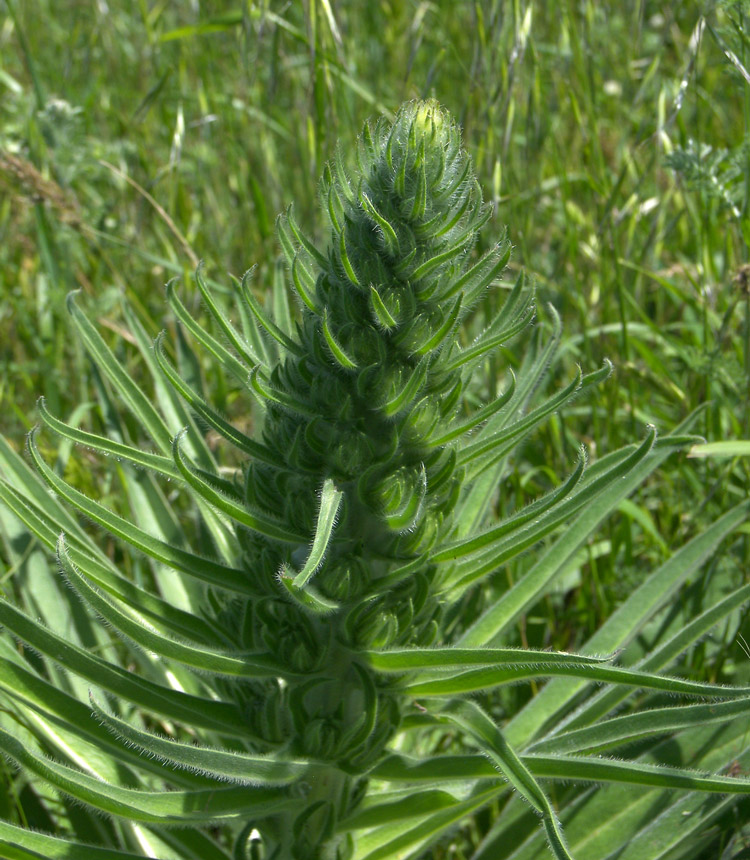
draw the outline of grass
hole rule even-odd
[[[617,367],[614,379],[560,414],[528,444],[523,466],[504,480],[496,505],[507,513],[548,488],[554,475],[566,473],[582,440],[598,455],[641,437],[646,422],[666,432],[700,408],[696,429],[711,442],[750,439],[750,142],[750,4],[743,2],[460,2],[241,2],[199,4],[112,0],[4,0],[0,5],[0,330],[0,431],[18,447],[35,420],[35,400],[43,393],[52,413],[97,429],[96,412],[85,408],[98,381],[68,325],[64,298],[71,289],[83,289],[87,306],[126,358],[120,297],[126,296],[152,337],[164,324],[163,284],[174,275],[190,279],[196,261],[205,260],[209,277],[220,283],[258,262],[255,286],[262,295],[283,275],[273,217],[293,200],[300,224],[315,225],[316,179],[337,138],[352,139],[367,116],[390,115],[404,99],[434,95],[460,119],[480,177],[497,205],[488,237],[507,226],[515,248],[507,283],[521,267],[537,280],[540,330],[550,329],[552,304],[564,321],[564,364],[592,370],[609,357]],[[652,566],[749,492],[748,456],[673,458],[617,513],[570,571],[564,589],[548,596],[546,610],[519,620],[518,641],[531,647],[574,648],[590,635]],[[745,580],[750,566],[748,527],[732,551],[691,583],[662,623],[677,628],[695,608]],[[750,675],[740,638],[750,636],[744,612],[716,638],[691,651],[687,673],[697,678],[741,682]],[[217,369],[194,368],[224,411],[239,423],[247,413]],[[91,462],[61,446],[56,467],[82,488],[106,478]],[[705,857],[718,856],[745,822],[724,820]],[[482,834],[466,831],[440,856],[461,858]],[[472,599],[487,600],[524,569],[512,566]],[[495,390],[501,360],[518,360],[508,351],[486,366],[486,389]],[[19,562],[7,547],[0,571],[9,580]],[[123,490],[116,484],[97,489],[115,507]],[[487,302],[477,313],[477,328],[497,309]],[[197,291],[182,291],[200,307]],[[497,709],[517,707],[498,698]],[[505,696],[529,695],[514,687]]]

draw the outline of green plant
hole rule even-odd
[[[69,589],[60,589],[40,560],[35,586],[0,602],[0,621],[13,636],[0,639],[0,682],[4,703],[0,747],[7,758],[46,787],[37,791],[38,827],[60,831],[52,835],[0,822],[0,855],[10,858],[297,858],[400,858],[421,855],[482,808],[508,803],[473,856],[544,857],[545,837],[555,857],[607,857],[647,831],[667,844],[677,831],[666,813],[649,831],[634,804],[602,837],[603,823],[621,809],[602,810],[586,788],[566,789],[556,804],[576,835],[569,850],[542,779],[644,786],[648,803],[679,815],[667,789],[695,789],[689,827],[698,838],[737,795],[750,792],[750,778],[708,775],[647,760],[667,734],[685,766],[690,745],[704,738],[691,764],[716,769],[750,760],[738,717],[750,711],[750,687],[720,687],[660,672],[746,601],[749,586],[737,589],[673,634],[659,615],[678,588],[749,515],[747,501],[730,511],[651,574],[577,654],[519,648],[513,625],[566,573],[597,526],[671,453],[695,441],[683,429],[658,441],[652,427],[641,441],[586,465],[583,452],[570,478],[506,520],[493,522],[493,499],[519,445],[535,427],[611,369],[581,375],[538,406],[531,401],[560,343],[559,322],[547,343],[528,347],[500,397],[476,408],[485,357],[526,328],[533,312],[530,292],[520,277],[490,327],[462,346],[473,308],[508,263],[507,239],[474,260],[476,235],[489,214],[454,122],[432,101],[404,105],[393,122],[365,126],[352,173],[340,152],[326,170],[321,192],[331,237],[324,254],[301,232],[290,210],[279,221],[279,235],[302,312],[295,321],[277,284],[273,320],[253,295],[248,273],[232,293],[241,331],[228,319],[199,269],[197,286],[222,335],[218,339],[197,324],[170,284],[168,299],[181,327],[172,359],[160,335],[154,348],[134,313],[125,307],[132,338],[153,375],[153,399],[116,358],[71,296],[72,323],[95,364],[106,436],[63,422],[40,404],[41,420],[65,439],[119,459],[133,516],[111,510],[72,487],[44,461],[32,432],[28,451],[39,473],[54,493],[116,539],[104,548],[49,494],[7,444],[0,444],[1,494],[17,537],[14,553],[37,553],[27,531],[54,550]],[[262,433],[251,438],[226,419],[204,394],[184,329],[262,408]],[[556,678],[514,714],[504,709],[502,690],[510,684]],[[540,543],[522,578],[504,587],[490,576]],[[642,634],[648,642],[635,665],[615,665],[613,656]],[[628,761],[584,755],[636,743],[639,756]],[[637,689],[652,708],[610,716]],[[206,442],[206,426],[228,447],[224,466]],[[700,696],[712,702],[663,706],[664,695]],[[56,631],[35,619],[59,617],[63,605],[66,629]],[[528,807],[543,820],[539,837],[528,827]],[[701,791],[730,797],[705,805]],[[181,486],[168,496],[156,477]],[[138,443],[144,430],[155,452]],[[120,415],[112,391],[128,406]]]

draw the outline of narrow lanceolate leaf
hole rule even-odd
[[[36,404],[40,416],[45,425],[63,437],[109,456],[128,461],[137,466],[155,471],[169,478],[180,478],[171,458],[142,450],[97,434],[81,430],[66,423],[54,416],[47,410],[45,398],[41,397]]]
[[[129,767],[136,767],[162,778],[163,770],[161,764],[143,757],[135,750],[118,745],[112,735],[98,723],[92,719],[89,704],[83,702],[9,660],[0,657],[0,691],[18,706],[32,711],[56,726],[64,726],[68,737],[72,735],[106,754],[114,762],[119,762]],[[171,777],[175,784],[193,788],[200,778],[186,772]],[[240,731],[240,712],[236,711],[237,731]]]
[[[226,734],[242,734],[246,729],[246,723],[235,706],[222,702],[202,698],[160,686],[106,661],[73,644],[30,618],[0,598],[0,623],[27,645],[45,655],[69,671],[114,694],[147,710],[190,725]]]
[[[95,522],[111,533],[158,561],[218,587],[249,595],[257,593],[245,571],[227,567],[214,561],[177,548],[148,534],[90,499],[64,482],[44,462],[36,446],[33,431],[28,436],[28,446],[31,457],[44,479],[55,492]]]
[[[633,743],[645,737],[670,734],[678,730],[715,723],[725,723],[733,719],[750,714],[750,699],[740,699],[734,701],[689,705],[665,708],[655,708],[610,719],[589,727],[561,733],[531,745],[528,749],[529,753],[548,755],[554,753],[570,754],[584,752],[597,752],[620,745]]]
[[[58,533],[62,530],[74,534],[87,543],[90,539],[73,514],[50,494],[45,484],[24,458],[12,448],[4,437],[0,434],[0,471],[3,476],[2,484],[17,493],[21,493],[35,510],[44,512],[46,517],[61,525],[54,530]]]
[[[357,838],[357,860],[401,860],[401,858],[413,858],[421,856],[427,848],[453,830],[466,818],[480,810],[502,793],[502,788],[494,787],[473,792],[468,798],[455,803],[430,815],[418,819],[412,818],[392,822],[368,831]]]
[[[297,544],[305,541],[304,536],[291,531],[280,522],[259,512],[255,512],[244,506],[238,504],[205,481],[189,466],[182,453],[180,442],[182,434],[178,434],[174,440],[172,448],[175,463],[186,482],[208,502],[241,524],[267,537],[283,542]]]
[[[709,776],[685,769],[657,765],[634,761],[625,761],[607,758],[591,758],[580,756],[549,756],[528,754],[523,756],[523,760],[531,772],[542,778],[609,783],[620,783],[674,789],[685,789],[726,794],[750,794],[750,778],[743,776]]]
[[[431,337],[423,343],[414,348],[415,355],[425,355],[437,349],[440,345],[452,331],[458,320],[464,295],[460,294],[457,298],[452,307],[448,310],[442,323]]]
[[[148,398],[140,389],[116,359],[95,328],[77,306],[74,299],[75,293],[70,293],[67,300],[68,309],[87,350],[99,368],[109,378],[133,414],[147,431],[159,448],[164,452],[168,452],[171,442],[171,435],[165,423]]]
[[[501,564],[514,557],[563,525],[579,511],[590,506],[590,500],[627,474],[628,469],[640,462],[648,453],[654,442],[651,432],[643,444],[628,457],[587,483],[567,498],[559,502],[536,520],[505,537],[500,536],[496,544],[476,556],[470,556],[464,561],[460,562],[446,579],[444,588],[461,589],[498,568]],[[530,586],[526,577],[501,598],[503,602],[512,600],[517,594],[526,592]],[[496,603],[492,610],[496,613],[500,611]],[[544,505],[544,498],[539,504]]]
[[[430,357],[425,355],[414,368],[411,368],[409,372],[404,374],[406,378],[404,383],[399,390],[394,393],[382,407],[383,411],[386,416],[390,417],[395,415],[412,401],[423,384],[426,377],[429,366]]]
[[[453,561],[476,553],[494,544],[503,537],[515,531],[525,524],[539,517],[557,505],[573,491],[584,473],[585,457],[582,452],[576,468],[564,484],[531,504],[506,520],[500,525],[481,533],[470,539],[447,544],[444,548],[432,554],[431,561],[436,562]],[[570,508],[564,514],[570,516]]]
[[[417,186],[411,212],[411,218],[416,221],[422,218],[425,214],[427,197],[427,182],[425,168],[424,158],[420,159],[418,156],[419,166],[417,172]]]
[[[328,313],[327,308],[323,315],[322,324],[322,332],[327,345],[333,358],[340,367],[346,370],[350,370],[357,369],[357,364],[344,350],[337,341],[330,329],[328,322]]]
[[[399,254],[399,242],[395,231],[391,224],[378,212],[375,206],[368,196],[364,191],[360,190],[359,197],[360,204],[380,230],[389,254],[394,257]]]
[[[476,364],[489,353],[495,350],[513,338],[527,327],[535,315],[535,310],[532,306],[527,308],[525,314],[512,322],[498,333],[486,333],[479,338],[470,346],[463,350],[440,368],[449,372],[466,366],[471,363]]]
[[[57,548],[58,558],[67,577],[75,589],[90,606],[109,624],[139,647],[165,658],[175,660],[204,672],[249,678],[274,677],[285,674],[282,667],[277,661],[265,654],[240,653],[234,654],[219,651],[200,645],[182,642],[166,637],[133,611],[128,612],[91,585],[70,560],[63,536],[61,536]]]
[[[750,502],[743,502],[723,516],[682,548],[650,576],[603,625],[586,645],[586,650],[620,649],[635,636],[650,617],[700,565],[715,553],[717,546],[750,514]],[[703,638],[712,627],[750,596],[750,585],[733,594],[692,621],[671,640],[661,645],[637,667],[644,670],[656,671],[667,665],[695,642]],[[560,708],[564,708],[582,687],[583,682],[552,681],[506,728],[509,735],[525,742]],[[624,698],[626,691],[609,689],[597,694],[576,718],[569,728],[582,726],[609,712]]]
[[[320,505],[316,525],[316,529],[310,552],[303,568],[293,580],[294,586],[298,588],[304,587],[323,562],[337,519],[344,493],[336,487],[332,479],[326,478],[320,496]]]
[[[529,769],[508,743],[500,730],[482,709],[473,702],[463,701],[451,705],[437,717],[443,721],[455,724],[468,733],[482,750],[491,759],[519,793],[527,800],[542,818],[551,849],[558,860],[572,860],[568,851],[558,819],[549,800]]]
[[[405,683],[401,688],[404,692],[415,697],[424,696],[450,696],[461,695],[509,683],[514,683],[534,677],[560,676],[581,678],[601,683],[616,683],[638,688],[659,690],[667,693],[720,698],[741,698],[750,695],[750,687],[727,687],[697,682],[627,668],[584,664],[574,665],[552,663],[547,665],[537,664],[520,664],[497,669],[480,669],[467,671],[450,677]]]
[[[346,239],[346,228],[340,232],[338,247],[339,256],[346,275],[354,286],[362,286],[354,269],[348,254]]]
[[[465,250],[462,243],[456,243],[455,245],[425,261],[415,268],[410,275],[410,280],[417,281],[426,276],[445,263],[453,259]]]
[[[223,638],[219,629],[205,620],[178,608],[137,586],[122,576],[103,553],[74,534],[66,534],[66,539],[69,543],[68,550],[73,562],[83,569],[89,578],[115,598],[138,608],[151,618],[152,623],[163,630],[169,630],[173,635],[197,637],[207,642],[216,642]],[[45,546],[54,551],[63,526],[3,481],[0,481],[0,498],[3,502]],[[53,499],[48,496],[49,502],[53,504]]]
[[[286,221],[293,234],[295,239],[316,262],[321,266],[325,266],[328,262],[326,257],[307,237],[298,226],[293,214],[293,208],[290,204],[286,212]]]
[[[488,420],[507,405],[513,396],[516,388],[516,376],[511,372],[511,379],[507,389],[493,401],[477,410],[467,419],[454,426],[440,436],[433,438],[429,438],[427,443],[429,447],[439,447],[457,439],[468,433],[476,427]]]
[[[18,845],[9,843],[0,838],[0,851],[5,860],[48,860],[48,857],[31,850]],[[65,855],[69,857],[74,855]]]
[[[153,337],[145,328],[130,306],[125,301],[122,305],[122,311],[130,332],[138,346],[144,363],[148,368],[154,381],[154,398],[157,403],[168,427],[172,430],[191,424],[191,431],[190,441],[202,466],[209,469],[217,467],[211,452],[192,423],[189,415],[177,395],[162,377],[153,353]],[[195,360],[194,354],[181,336],[180,350],[185,351],[189,360]]]
[[[507,240],[500,242],[463,275],[451,283],[448,291],[443,294],[443,298],[448,298],[460,292],[474,295],[483,291],[505,268],[510,257],[511,247]]]
[[[370,298],[373,314],[379,326],[388,331],[394,329],[398,324],[397,320],[392,316],[375,286],[370,284]]]
[[[207,287],[203,275],[203,264],[200,264],[195,273],[196,280],[202,297],[211,314],[233,347],[250,367],[257,365],[261,359],[251,348],[249,344],[242,338],[220,309],[214,300],[212,294]]]
[[[158,758],[168,766],[182,768],[203,774],[221,781],[227,781],[246,786],[262,786],[290,784],[304,777],[312,765],[309,761],[277,759],[270,757],[196,746],[176,741],[138,729],[126,721],[105,711],[92,699],[91,704],[95,717],[122,742],[139,748],[146,754]]]
[[[370,773],[371,777],[390,782],[442,784],[448,782],[472,780],[498,779],[498,768],[483,755],[467,754],[434,756],[424,759],[398,754],[390,754],[375,766]]]
[[[415,233],[419,236],[433,236],[436,238],[440,238],[450,231],[460,220],[467,210],[472,201],[471,195],[464,195],[460,199],[453,211],[446,214],[441,212],[428,221],[423,222],[415,227]]]
[[[668,439],[658,456],[650,459],[645,456],[653,446],[653,427],[640,447],[634,449],[607,474],[618,471],[622,464],[632,457],[633,461],[616,481],[609,483],[599,492],[596,505],[587,505],[573,523],[531,570],[494,605],[487,610],[462,636],[459,644],[466,646],[475,646],[489,642],[539,596],[591,533],[621,499],[630,493],[670,452]]]
[[[447,671],[472,666],[498,666],[537,663],[541,666],[566,665],[595,665],[611,661],[612,656],[584,657],[571,653],[515,648],[454,648],[403,649],[395,649],[387,651],[363,651],[358,655],[377,671],[388,673],[402,673],[424,669],[442,669]]]
[[[569,402],[571,398],[590,385],[598,384],[611,373],[612,363],[607,362],[604,367],[584,377],[579,370],[575,379],[564,389],[522,419],[510,426],[486,438],[466,446],[462,450],[459,455],[459,464],[463,465],[496,450],[505,443],[513,441],[514,443],[550,414]]]
[[[286,410],[308,418],[315,418],[319,417],[313,406],[271,385],[261,377],[260,368],[254,368],[250,374],[249,380],[251,389],[257,396],[260,403],[265,406],[266,400]]]
[[[340,608],[340,604],[322,596],[313,588],[309,586],[301,588],[294,584],[291,574],[287,574],[286,569],[283,568],[278,580],[289,598],[301,608],[315,615],[324,616],[331,614]]]
[[[340,196],[332,180],[332,175],[330,170],[326,170],[326,180],[328,183],[328,192],[326,196],[327,209],[330,221],[332,226],[336,232],[340,232],[343,228],[344,206]]]
[[[238,787],[222,788],[214,786],[206,789],[159,791],[142,791],[113,785],[33,753],[7,732],[0,728],[0,750],[25,770],[50,783],[63,792],[103,812],[133,820],[165,825],[185,826],[225,820],[232,820],[275,813],[294,807],[295,803],[283,789]]]
[[[154,354],[158,365],[171,385],[194,411],[212,428],[238,449],[249,455],[254,459],[273,465],[277,465],[277,461],[265,446],[242,433],[238,430],[200,397],[191,386],[183,380],[171,365],[164,354],[163,347],[163,337],[165,333],[161,332],[154,342]],[[170,458],[170,466],[180,476],[173,462]]]
[[[296,355],[301,355],[302,348],[297,342],[293,340],[269,318],[251,291],[249,284],[249,279],[251,272],[246,272],[240,282],[240,290],[244,300],[252,312],[261,328],[286,349]],[[261,364],[260,360],[256,358],[254,365]]]
[[[179,298],[174,288],[174,282],[170,281],[166,286],[167,300],[177,317],[191,336],[207,350],[223,367],[234,375],[242,384],[246,386],[249,370],[254,365],[245,365],[194,320]]]
[[[315,278],[306,267],[304,263],[300,258],[300,253],[295,253],[291,264],[292,280],[294,287],[300,298],[310,311],[316,314],[319,312],[315,300]]]
[[[691,646],[703,639],[713,627],[727,618],[750,600],[750,584],[729,594],[726,598],[702,613],[682,628],[674,635],[655,649],[633,668],[642,671],[657,671],[670,664]],[[597,693],[575,712],[558,723],[561,729],[573,729],[590,724],[615,709],[628,696],[628,691],[617,688],[607,688]],[[530,722],[535,726],[543,710],[558,709],[584,685],[567,680],[565,689],[555,688],[557,698],[553,699],[554,705],[544,699],[541,711],[530,711]],[[519,732],[518,724],[512,720],[513,732]],[[551,682],[548,687],[554,687],[559,682]]]
[[[415,820],[443,809],[454,807],[460,802],[451,794],[443,790],[428,789],[421,791],[410,791],[405,796],[393,797],[391,793],[380,793],[376,802],[365,803],[354,813],[337,824],[337,832],[344,832],[381,826],[406,819]]]
[[[13,825],[0,819],[0,856],[9,860],[143,860],[143,853],[137,854],[75,842]]]

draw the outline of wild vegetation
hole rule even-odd
[[[11,858],[475,858],[710,858],[739,856],[748,841],[750,662],[747,652],[750,324],[747,3],[543,3],[229,3],[206,9],[147,3],[6,0],[0,38],[0,275],[1,282],[0,605],[0,747],[5,757],[0,856]]]

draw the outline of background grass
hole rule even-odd
[[[96,411],[88,407],[97,381],[67,323],[64,297],[76,287],[120,354],[129,356],[119,300],[126,297],[152,336],[167,324],[162,287],[171,276],[185,276],[184,301],[200,309],[190,278],[198,259],[219,284],[257,262],[255,283],[260,296],[284,275],[274,231],[274,215],[293,202],[299,222],[320,237],[316,181],[337,140],[352,142],[366,117],[389,116],[406,99],[434,95],[459,118],[494,215],[482,238],[490,244],[507,224],[515,249],[507,280],[523,267],[538,284],[540,333],[549,329],[551,303],[564,319],[563,365],[549,383],[558,386],[577,362],[589,371],[610,357],[617,373],[596,392],[558,416],[527,445],[524,462],[501,488],[497,507],[509,511],[537,495],[570,469],[581,441],[594,457],[640,437],[647,421],[666,432],[702,406],[695,428],[710,441],[750,439],[750,211],[750,2],[448,0],[162,2],[123,0],[0,0],[0,429],[18,448],[35,418],[35,399],[43,393],[54,415],[97,427]],[[748,457],[689,459],[673,458],[610,523],[543,610],[521,620],[519,642],[573,648],[595,630],[647,570],[749,492]],[[743,616],[692,653],[684,671],[699,677],[748,683],[750,673],[738,639],[750,632]],[[732,553],[713,563],[660,623],[678,625],[703,602],[748,578],[750,545],[746,530]],[[116,506],[121,489],[91,459],[65,445],[55,449],[59,470]],[[215,368],[195,368],[223,410],[241,423],[250,411]],[[502,367],[519,362],[528,334],[488,364],[485,386],[495,388]],[[511,568],[473,596],[478,604],[523,571]],[[741,836],[743,821],[725,821],[712,851]],[[466,832],[444,856],[466,856],[475,834]],[[513,687],[500,705],[510,712],[529,691]],[[477,311],[478,326],[496,310],[489,301]],[[8,554],[0,566],[9,579],[14,569]]]

